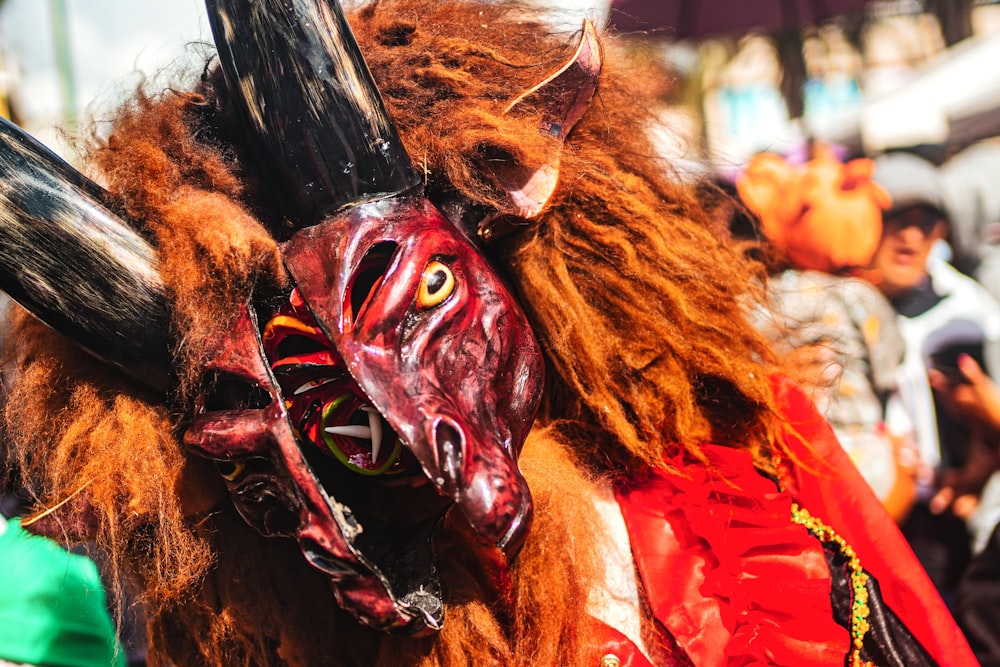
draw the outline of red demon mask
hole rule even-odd
[[[243,517],[264,534],[297,537],[308,561],[331,576],[339,602],[365,624],[405,634],[439,628],[443,605],[432,561],[431,536],[444,513],[454,506],[489,548],[508,558],[519,549],[531,519],[531,498],[515,461],[534,416],[542,382],[542,354],[517,303],[468,237],[427,201],[336,2],[208,0],[209,11],[231,97],[244,120],[258,167],[274,185],[293,229],[280,249],[296,289],[260,331],[249,324],[218,349],[208,370],[217,395],[232,380],[261,394],[259,405],[236,405],[208,400],[184,439],[192,449],[219,462]]]
[[[432,563],[431,536],[441,516],[454,504],[485,544],[510,557],[518,550],[530,522],[532,500],[516,465],[516,455],[530,427],[543,378],[540,352],[521,311],[469,241],[422,198],[402,197],[367,204],[296,234],[283,247],[285,259],[298,287],[261,331],[248,313],[230,339],[221,342],[207,370],[215,388],[184,437],[190,448],[217,461],[242,516],[264,535],[297,537],[308,561],[331,576],[340,604],[368,625],[407,634],[438,628],[442,620],[442,599]],[[253,397],[258,400],[225,401],[216,397]]]
[[[272,295],[250,295],[230,335],[206,344],[203,393],[183,440],[191,452],[214,461],[241,516],[262,535],[296,539],[307,561],[328,575],[339,604],[366,625],[401,634],[421,634],[441,627],[444,608],[431,541],[445,514],[455,512],[481,540],[485,555],[501,564],[516,554],[530,525],[533,503],[515,460],[533,420],[543,381],[543,358],[523,312],[471,239],[492,237],[504,215],[489,216],[463,231],[428,202],[336,0],[206,0],[231,103],[252,165],[280,204],[276,215],[289,225],[274,232],[295,288],[275,302]],[[108,208],[106,194],[13,125],[0,123],[0,207],[0,287],[47,323],[157,392],[170,386],[168,308],[152,245]],[[595,86],[600,51],[591,25],[577,54],[563,70],[516,100],[537,98],[554,111],[542,130],[562,139],[583,112]],[[511,195],[514,215],[536,215],[556,186],[558,155],[551,163],[530,169],[520,165],[491,165],[492,175]]]

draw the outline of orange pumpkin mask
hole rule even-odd
[[[869,159],[856,159],[842,164],[828,147],[820,147],[807,165],[793,165],[777,154],[762,153],[753,158],[738,178],[736,184],[740,198],[760,220],[762,232],[771,243],[785,254],[789,262],[797,268],[833,273],[848,267],[867,265],[881,240],[882,212],[891,205],[891,196],[872,179],[875,164]]]

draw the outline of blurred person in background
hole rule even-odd
[[[809,32],[803,41],[802,53],[806,72],[806,77],[803,87],[803,122],[809,135],[815,137],[825,137],[835,133],[845,120],[859,115],[864,101],[860,81],[863,64],[861,54],[848,38],[841,24],[829,23]]]
[[[966,522],[977,508],[982,487],[997,467],[996,451],[984,444],[981,429],[946,410],[940,393],[933,389],[928,378],[929,367],[954,375],[957,357],[963,354],[976,358],[993,375],[1000,367],[1000,305],[982,286],[947,263],[951,228],[939,172],[933,164],[913,154],[898,152],[877,157],[875,179],[892,195],[892,207],[884,214],[882,238],[867,275],[889,299],[899,316],[899,325],[907,346],[899,389],[904,413],[887,417],[890,429],[897,423],[913,423],[920,458],[934,472],[919,479],[918,499],[901,529],[946,601],[952,601],[959,578],[971,559],[970,532]]]
[[[995,186],[996,175],[1000,172],[1000,138],[991,138],[969,146],[947,160],[939,169],[952,228],[952,245],[955,256],[952,263],[960,270],[976,279],[996,299],[1000,300],[1000,191]]]
[[[881,211],[889,205],[888,195],[870,180],[874,164],[869,160],[855,160],[844,164],[824,146],[816,145],[812,158],[805,165],[795,164],[773,153],[756,155],[736,181],[740,198],[759,220],[761,231],[775,257],[769,286],[773,307],[751,313],[756,323],[790,364],[789,370],[808,391],[837,434],[838,440],[891,516],[900,522],[907,514],[915,498],[916,457],[909,434],[890,434],[885,425],[886,405],[895,397],[897,373],[906,350],[892,307],[879,291],[863,280],[845,275],[851,268],[868,264],[881,236]]]
[[[924,11],[924,3],[914,0],[874,0],[868,7],[867,19],[861,29],[860,45],[863,58],[862,87],[869,96],[876,96],[891,92],[914,79],[920,66],[939,53],[947,46],[937,15]]]
[[[970,521],[975,533],[974,558],[959,582],[953,609],[954,615],[983,667],[1000,667],[1000,531],[997,526],[1000,515],[999,503],[991,502],[987,499],[1000,494],[1000,479],[995,473],[982,491],[983,502]],[[933,369],[929,373],[932,385],[941,394],[948,409],[956,414],[977,424],[985,433],[987,441],[995,447],[1000,447],[1000,388],[970,355],[960,355],[957,361],[960,378],[950,378],[945,374]]]
[[[765,34],[752,32],[740,38],[731,57],[727,57],[726,49],[717,43],[712,49],[706,45],[702,50],[706,68],[717,70],[710,74],[706,72],[703,104],[706,138],[710,155],[715,163],[740,164],[759,151],[767,150],[777,144],[788,148],[802,144],[801,131],[790,119],[789,111],[781,91],[782,67],[774,40]]]

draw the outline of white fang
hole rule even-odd
[[[370,439],[372,435],[371,427],[359,425],[346,425],[329,427],[324,429],[327,433],[365,439]]]
[[[364,406],[363,410],[368,413],[370,431],[371,435],[371,460],[372,464],[376,463],[380,451],[382,438],[382,430],[381,415],[373,408],[369,406]]]

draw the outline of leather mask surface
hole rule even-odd
[[[401,634],[422,634],[442,627],[444,602],[432,540],[447,513],[480,538],[483,559],[500,564],[517,554],[530,524],[533,503],[515,460],[533,420],[543,381],[542,353],[518,304],[469,238],[420,195],[419,181],[390,122],[335,0],[207,0],[231,92],[246,96],[244,108],[276,114],[263,123],[246,122],[263,164],[281,167],[271,181],[287,185],[283,201],[306,202],[287,211],[299,223],[280,249],[296,288],[276,307],[270,296],[250,295],[227,335],[205,343],[204,390],[182,439],[191,452],[214,461],[241,516],[263,536],[296,539],[307,562],[328,575],[338,603],[364,625]],[[153,245],[134,231],[142,222],[121,220],[105,203],[106,194],[11,125],[0,134],[0,161],[10,183],[0,200],[11,221],[5,225],[0,287],[17,297],[35,314],[155,392],[170,391],[169,308]],[[22,249],[60,247],[68,265],[103,268],[74,275],[67,288],[51,289],[65,275],[47,254],[35,252],[38,276],[21,271]],[[331,74],[356,85],[336,86]]]
[[[308,561],[330,577],[339,604],[365,624],[403,635],[437,630],[443,621],[443,600],[433,561],[432,537],[444,514],[454,506],[478,536],[490,561],[515,555],[530,524],[532,505],[528,488],[517,467],[516,457],[533,420],[543,377],[542,356],[523,313],[474,245],[423,197],[405,195],[355,207],[316,226],[298,231],[282,248],[285,262],[298,287],[267,323],[258,323],[249,309],[228,341],[221,341],[206,372],[215,389],[204,397],[202,409],[185,435],[185,443],[197,453],[215,459],[242,516],[263,535],[295,537]]]
[[[207,400],[185,439],[194,451],[217,461],[243,517],[262,534],[295,536],[309,562],[329,575],[340,604],[367,625],[407,635],[437,629],[443,620],[443,600],[431,540],[446,513],[450,528],[474,533],[482,541],[477,553],[492,565],[515,555],[531,522],[532,502],[515,459],[533,420],[543,381],[543,356],[519,307],[470,239],[421,195],[421,175],[413,168],[337,0],[205,0],[228,93],[247,142],[252,165],[272,190],[278,215],[288,226],[273,230],[295,289],[283,306],[261,306],[261,321],[218,349],[206,378],[222,397],[229,377],[251,400]]]
[[[509,555],[518,551],[532,511],[530,497],[515,458],[532,422],[541,388],[543,369],[542,356],[521,309],[475,246],[424,198],[417,196],[401,196],[355,207],[319,225],[298,231],[283,247],[284,259],[303,299],[344,360],[349,371],[442,495],[455,501],[477,534]]]

